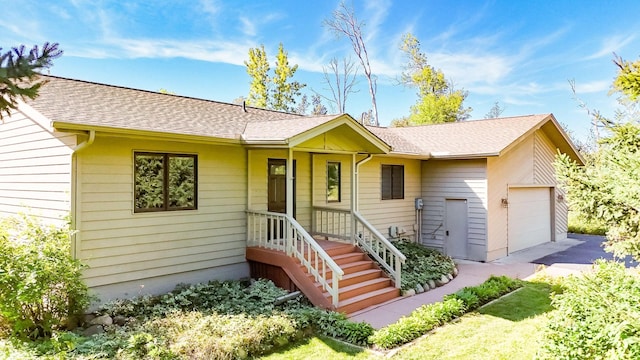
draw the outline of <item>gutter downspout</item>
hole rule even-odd
[[[373,156],[372,154],[368,154],[367,157],[355,163],[354,185],[354,194],[355,202],[353,211],[358,212],[359,210],[359,186],[358,188],[359,180],[359,170],[360,166],[369,161]],[[355,154],[354,156],[354,161],[355,159]]]
[[[72,254],[74,259],[79,259],[79,239],[77,235],[78,223],[78,207],[80,195],[80,192],[78,184],[79,179],[79,175],[77,159],[77,153],[92,145],[95,139],[95,130],[89,130],[89,138],[76,146],[73,150],[72,155],[72,185],[71,218],[72,240],[71,244],[72,246]]]

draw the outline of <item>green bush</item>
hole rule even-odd
[[[425,334],[431,330],[464,314],[465,310],[463,301],[458,299],[449,299],[442,302],[424,305],[415,310],[408,317],[403,317],[395,323],[387,326],[377,331],[371,336],[370,341],[377,346],[384,349],[388,349],[410,342]]]
[[[451,274],[455,267],[453,260],[449,257],[440,253],[436,250],[428,248],[422,245],[405,240],[401,240],[393,243],[406,257],[406,260],[402,267],[402,282],[401,286],[402,290],[414,289],[418,285],[424,285],[427,281],[440,279],[442,275]]]
[[[51,335],[53,330],[63,328],[71,323],[90,302],[87,288],[81,278],[82,264],[71,257],[70,238],[70,231],[67,226],[44,225],[34,217],[24,215],[19,217],[5,218],[0,223],[0,299],[0,330],[22,338],[34,338]]]
[[[552,294],[552,305],[557,309],[552,314],[544,339],[540,358],[545,359],[640,359],[640,283],[640,276],[637,269],[629,270],[625,269],[623,264],[602,261],[595,264],[595,273],[587,273],[580,277],[571,277],[565,280],[562,294]]]
[[[464,303],[468,311],[474,310],[483,305],[522,286],[522,282],[520,280],[514,279],[504,276],[492,276],[488,280],[478,286],[470,287],[466,287],[453,294],[445,296],[445,299],[453,298],[462,300]]]
[[[522,282],[505,276],[491,276],[486,282],[474,287],[466,287],[454,294],[445,296],[444,301],[423,306],[413,311],[408,317],[403,317],[397,322],[375,332],[370,338],[370,342],[383,349],[389,349],[410,342],[437,327],[461,315],[522,286]]]

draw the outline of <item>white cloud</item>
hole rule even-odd
[[[598,51],[586,57],[585,60],[589,60],[596,59],[603,57],[611,57],[614,52],[618,52],[627,45],[636,39],[636,35],[634,34],[625,36],[619,35],[615,35],[604,39],[603,43]]]
[[[576,93],[580,94],[591,93],[606,93],[610,89],[611,85],[611,80],[600,80],[596,81],[593,81],[585,83],[575,83],[575,87]]]
[[[243,16],[239,18],[241,26],[241,29],[242,33],[248,36],[255,36],[257,32],[256,31],[256,27],[254,23],[249,19]]]

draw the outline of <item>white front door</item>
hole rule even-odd
[[[446,254],[454,258],[463,259],[467,258],[468,230],[468,213],[467,200],[463,199],[446,199],[445,232],[445,248]]]

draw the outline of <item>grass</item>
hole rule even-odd
[[[598,221],[588,221],[578,214],[570,210],[568,220],[568,232],[581,234],[598,235],[606,235],[607,229],[606,225]]]
[[[263,359],[274,360],[315,359],[329,359],[334,360],[348,359],[353,360],[383,358],[381,356],[371,351],[340,342],[330,338],[320,336],[304,340],[295,344],[290,345],[282,349],[278,352],[260,358]]]
[[[465,315],[458,321],[439,328],[429,335],[420,339],[404,348],[391,358],[396,359],[517,359],[521,360],[534,359],[538,348],[537,342],[542,336],[546,325],[548,312],[552,311],[549,298],[551,288],[548,284],[527,282],[523,288],[484,307],[475,312]],[[362,350],[325,338],[315,337],[290,346],[265,358],[267,359],[299,359],[314,358],[337,359],[372,359],[383,358],[379,354]]]
[[[538,340],[542,337],[547,318],[546,314],[552,310],[549,298],[550,286],[543,283],[527,283],[522,289],[511,294],[482,308],[476,312],[464,316],[457,322],[446,325],[438,329],[430,335],[419,340],[411,346],[404,349],[393,358],[400,359],[531,359],[535,358]]]

